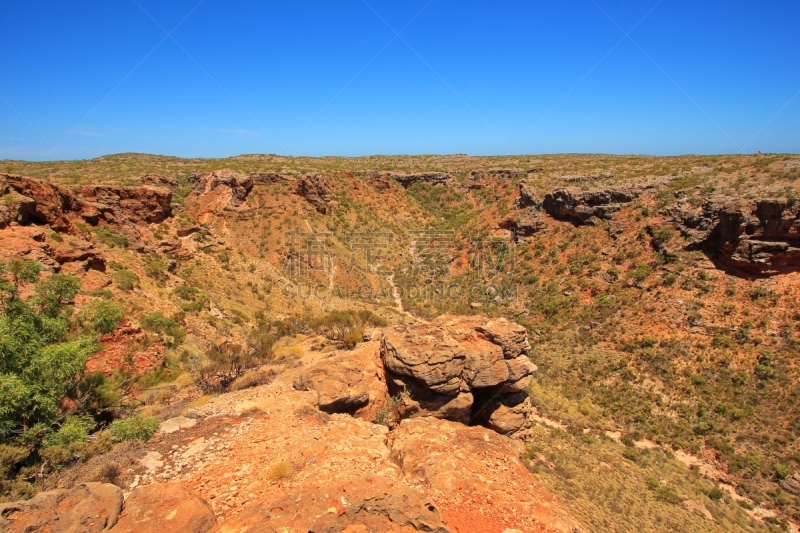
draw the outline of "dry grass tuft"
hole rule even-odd
[[[282,461],[271,466],[267,474],[268,479],[273,482],[278,482],[290,479],[294,476],[295,472],[293,465],[287,461]]]

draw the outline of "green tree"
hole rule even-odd
[[[38,282],[36,288],[37,300],[40,313],[45,316],[52,317],[58,316],[64,309],[67,303],[71,302],[80,289],[80,281],[72,275],[54,274]]]

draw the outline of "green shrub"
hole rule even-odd
[[[675,233],[675,229],[671,226],[664,226],[656,230],[654,234],[657,239],[661,240],[667,240]]]
[[[792,468],[789,464],[784,463],[780,463],[775,465],[774,470],[775,468],[775,479],[780,480],[786,479],[792,476],[794,472]]]
[[[127,291],[131,291],[139,286],[139,277],[134,273],[123,268],[113,273],[112,278],[120,290]]]
[[[54,274],[36,284],[36,297],[27,301],[20,300],[17,295],[20,283],[33,283],[38,275],[38,263],[13,261],[6,264],[0,262],[0,297],[4,304],[0,318],[0,442],[8,442],[19,430],[27,429],[24,435],[37,435],[56,422],[62,414],[67,400],[77,401],[79,386],[84,378],[86,358],[98,348],[90,339],[82,338],[67,339],[70,315],[68,304],[78,291],[79,283],[73,276]],[[84,406],[76,403],[75,408],[79,410]]]
[[[209,297],[196,287],[188,286],[179,286],[174,289],[173,293],[184,302],[180,304],[181,310],[188,313],[191,312],[198,312],[205,308],[209,301]]]
[[[174,347],[182,344],[185,338],[185,331],[181,324],[171,318],[165,317],[160,311],[146,315],[141,322],[141,326],[146,330],[160,335],[162,342],[169,347]]]
[[[646,265],[640,265],[636,267],[629,272],[630,276],[637,282],[641,283],[642,282],[649,277],[652,272],[652,267]]]
[[[352,331],[345,333],[342,340],[345,346],[349,349],[354,348],[357,344],[363,340],[363,328],[359,328]]]
[[[109,229],[104,227],[96,226],[93,231],[98,241],[99,241],[110,246],[127,248],[130,244],[128,238]]]
[[[57,431],[46,436],[43,442],[43,446],[60,446],[64,447],[75,442],[85,442],[86,438],[90,432],[96,425],[94,421],[91,417],[85,415],[68,417],[64,423]]]
[[[123,316],[121,308],[114,302],[107,300],[95,300],[86,306],[80,313],[79,320],[84,327],[103,334],[112,332]]]
[[[4,444],[0,444],[0,480],[8,476],[13,469],[30,455],[30,451],[28,448],[20,446],[13,446]]]
[[[154,433],[158,430],[159,422],[157,419],[150,417],[143,417],[138,415],[125,419],[115,420],[108,428],[109,434],[117,441],[141,441],[145,442],[151,438]]]
[[[336,310],[309,321],[308,327],[318,333],[333,341],[341,341],[350,349],[362,340],[364,327],[382,327],[387,325],[385,320],[368,310],[351,311],[347,310],[340,311]]]
[[[162,261],[158,259],[155,259],[148,262],[145,267],[145,271],[148,277],[152,278],[158,286],[163,286],[168,278],[167,269],[168,271],[168,266]]]

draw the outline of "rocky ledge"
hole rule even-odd
[[[314,392],[317,397],[317,407],[328,413],[345,413],[373,421],[380,410],[384,409],[383,420],[392,426],[407,418],[432,417],[455,421],[467,425],[483,425],[499,433],[524,438],[532,423],[533,408],[526,392],[536,368],[527,355],[529,348],[526,331],[523,327],[503,319],[444,316],[432,322],[396,327],[367,334],[382,341],[371,350],[362,349],[329,358],[307,367],[293,381],[294,389]]]
[[[106,483],[83,483],[68,490],[62,489],[40,493],[30,500],[0,505],[0,530],[4,533],[28,532],[69,533],[73,532],[90,533],[110,531],[114,533],[205,533],[211,531],[218,523],[209,505],[180,483],[166,483],[134,488],[125,498],[120,487]]]
[[[0,193],[5,201],[0,204],[0,229],[13,223],[21,225],[47,225],[57,232],[78,233],[71,217],[76,215],[92,226],[110,226],[127,235],[131,226],[146,223],[160,223],[172,215],[171,207],[172,193],[168,189],[148,186],[128,187],[106,186],[92,186],[66,187],[55,185],[43,180],[9,174],[0,174]],[[137,240],[139,235],[129,235]]]
[[[761,274],[775,274],[800,269],[800,204],[783,199],[738,200],[728,197],[716,196],[707,199],[702,205],[696,207],[687,202],[679,202],[664,211],[688,241],[687,249],[703,251],[722,264]]]
[[[525,329],[504,319],[491,320],[484,317],[441,317],[432,323],[398,327],[386,331],[381,346],[381,357],[385,367],[387,384],[390,396],[397,399],[396,412],[400,419],[421,416],[431,416],[469,424],[482,424],[502,434],[516,434],[530,428],[532,409],[526,390],[537,367],[527,357],[529,346]]]

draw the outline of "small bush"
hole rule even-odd
[[[93,330],[102,334],[111,333],[122,318],[124,314],[117,304],[108,300],[96,300],[85,307],[81,312],[79,316],[80,323],[86,328]]]
[[[137,275],[129,270],[122,269],[112,273],[112,278],[120,290],[127,291],[131,291],[135,288],[138,288],[140,281]]]
[[[295,470],[291,463],[284,461],[272,465],[268,471],[267,476],[268,479],[273,482],[277,482],[289,479],[294,476]]]
[[[161,260],[157,259],[150,261],[146,264],[145,271],[148,277],[152,278],[158,286],[164,286],[168,278],[167,269],[168,271],[168,266]]]
[[[95,423],[90,416],[72,416],[67,419],[57,432],[48,435],[42,443],[46,446],[66,446],[72,443],[85,441],[90,431],[94,428]]]
[[[269,384],[274,379],[275,373],[259,370],[253,370],[247,372],[233,381],[230,385],[230,390],[235,391],[254,387],[262,385]]]
[[[355,348],[356,345],[363,340],[363,327],[344,334],[342,340],[346,348],[351,349]]]
[[[759,285],[752,290],[749,295],[751,299],[755,301],[764,298],[770,297],[773,295],[772,291],[763,285]]]
[[[174,289],[173,293],[183,301],[180,305],[183,312],[198,312],[205,308],[209,301],[209,297],[197,288],[189,286],[179,286]]]
[[[640,265],[630,271],[630,275],[636,282],[640,283],[649,277],[652,272],[652,268],[648,265]]]
[[[4,444],[0,444],[0,479],[5,478],[12,470],[16,465],[24,460],[29,456],[30,452],[27,448],[23,447],[8,445]]]
[[[159,426],[159,420],[150,417],[132,416],[132,417],[115,421],[109,426],[108,431],[115,440],[120,442],[129,441],[148,441],[157,430]]]
[[[185,330],[178,322],[170,318],[166,317],[161,312],[155,312],[147,315],[142,319],[141,324],[144,329],[160,335],[162,342],[169,347],[174,347],[182,344],[185,338]]]
[[[113,293],[106,289],[102,289],[98,290],[94,290],[86,291],[86,295],[97,298],[101,298],[109,300],[113,299]]]
[[[130,244],[128,238],[124,236],[106,228],[98,226],[94,228],[94,232],[97,239],[99,241],[110,246],[127,248]]]
[[[788,478],[792,476],[794,472],[790,465],[785,463],[780,463],[774,466],[775,472],[775,478],[778,480],[783,480]]]
[[[664,241],[668,239],[675,233],[675,229],[671,226],[664,226],[655,231],[655,237],[660,240]]]

